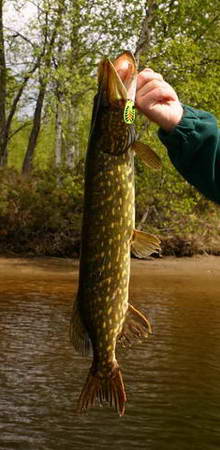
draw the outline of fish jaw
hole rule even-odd
[[[137,77],[138,73],[136,61],[132,53],[127,51],[117,57],[113,62],[114,67],[118,75],[120,75],[120,79],[121,79],[127,91],[127,99],[132,100],[134,103],[135,101],[137,82]]]
[[[104,58],[101,62],[99,66],[98,74],[98,78],[99,88],[104,90],[105,92],[107,104],[111,106],[117,104],[123,108],[128,99],[134,101],[135,99],[137,79],[137,69],[136,62],[131,52],[124,52],[117,58],[113,62],[107,58]],[[124,75],[123,82],[119,75],[121,68],[122,68]]]

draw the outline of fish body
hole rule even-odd
[[[119,338],[128,339],[128,334],[147,334],[149,324],[143,315],[130,306],[130,310],[135,317],[132,325],[123,332],[129,307],[128,298],[128,292],[130,272],[130,257],[131,245],[135,235],[134,174],[134,152],[133,147],[138,138],[133,124],[126,124],[123,117],[123,110],[130,91],[134,92],[137,74],[136,64],[133,57],[130,53],[126,52],[115,61],[115,66],[120,63],[120,57],[128,60],[129,70],[127,88],[123,85],[112,63],[106,59],[102,62],[99,77],[99,90],[94,102],[90,139],[86,156],[84,209],[82,229],[79,283],[76,301],[74,305],[71,332],[74,346],[84,354],[88,354],[92,347],[93,357],[93,363],[78,403],[78,410],[82,411],[93,405],[97,397],[102,404],[104,400],[115,406],[120,415],[124,414],[126,398],[121,372],[116,357],[116,345]],[[158,246],[158,242],[151,236],[152,251]]]

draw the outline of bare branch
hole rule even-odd
[[[26,122],[19,127],[17,129],[10,133],[9,137],[9,141],[11,140],[14,135],[15,135],[23,129],[31,125],[31,121],[28,121]]]
[[[17,105],[23,93],[25,87],[30,78],[37,69],[39,68],[41,59],[39,57],[36,63],[32,69],[28,73],[24,78],[23,82],[18,91],[17,94],[14,99],[6,122],[6,130],[8,134],[9,132],[12,120],[16,111]]]
[[[9,27],[5,27],[5,29],[6,29],[12,33],[12,38],[16,38],[19,37],[21,38],[33,47],[35,48],[36,47],[36,43],[34,43],[28,38],[18,31],[16,30],[14,30]]]

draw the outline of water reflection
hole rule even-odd
[[[220,448],[220,307],[218,291],[220,284],[219,273],[211,274],[206,270],[200,278],[197,273],[185,274],[177,268],[167,275],[159,261],[152,263],[135,261],[133,265],[130,294],[133,301],[150,317],[154,333],[150,339],[125,352],[120,351],[120,357],[128,398],[125,418],[120,418],[107,408],[96,408],[83,417],[75,416],[74,409],[90,362],[73,353],[69,340],[68,329],[73,293],[76,289],[77,279],[77,262],[52,260],[6,260],[0,266],[0,340],[1,344],[0,361],[0,449],[44,450],[99,449],[110,449],[113,445],[116,450],[144,449],[155,450],[187,450],[191,449],[210,450]]]

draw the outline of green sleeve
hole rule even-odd
[[[220,204],[220,130],[217,125],[216,119],[212,114],[183,105],[184,109],[183,117],[181,121],[173,130],[169,132],[159,129],[158,135],[162,143],[167,147],[169,156],[173,164],[180,173],[189,183],[193,185],[208,198]]]

